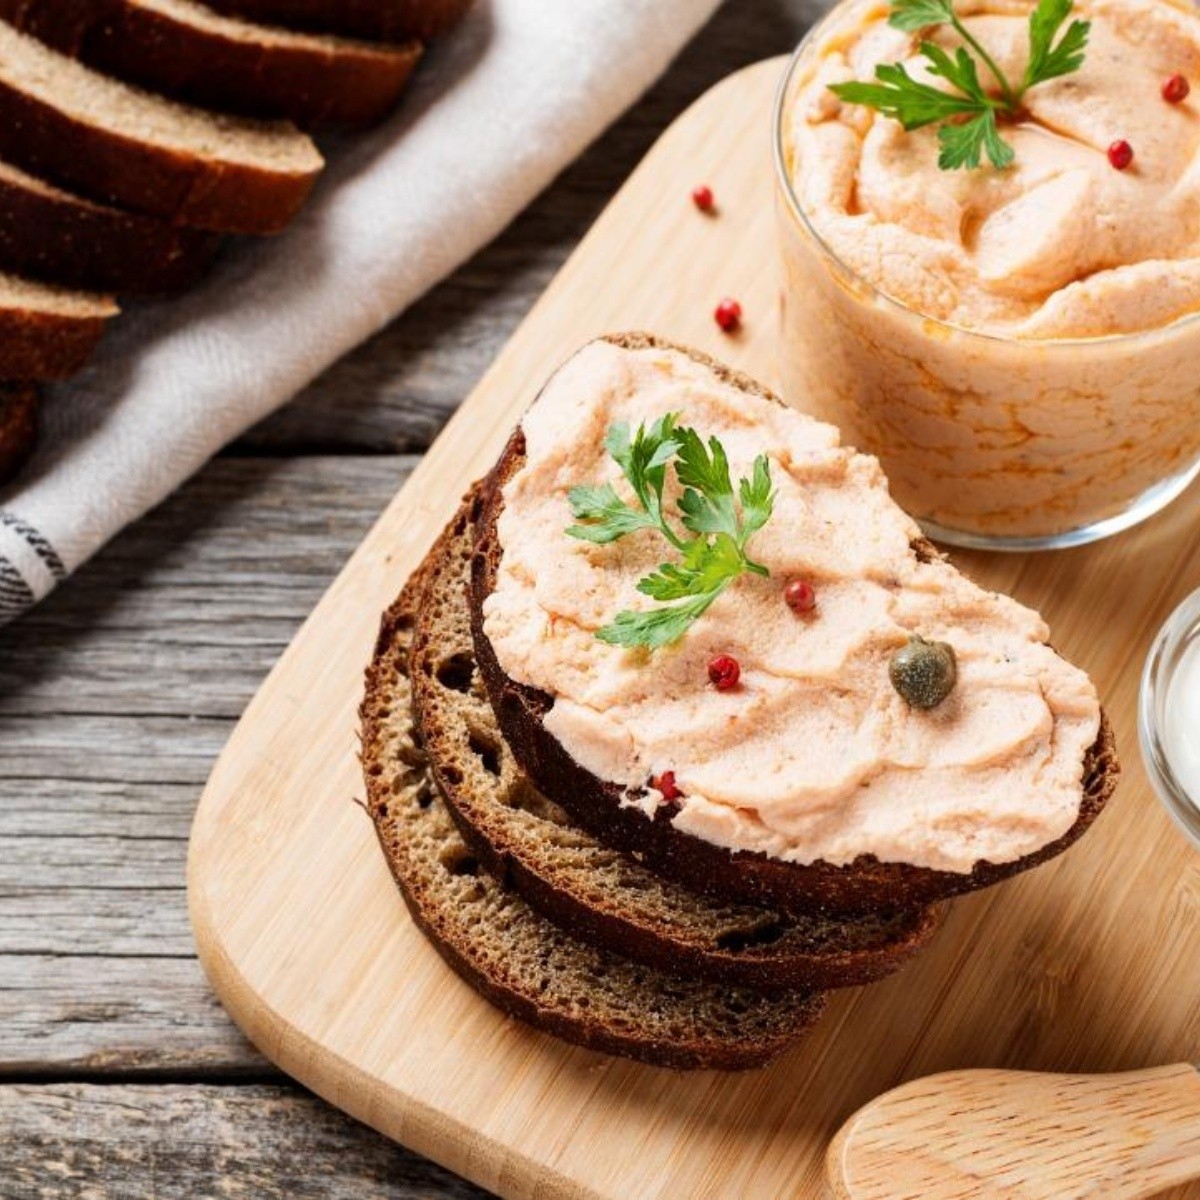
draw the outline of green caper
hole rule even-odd
[[[915,634],[891,659],[889,673],[892,684],[901,697],[913,708],[931,710],[941,704],[952,692],[957,682],[957,662],[953,647],[943,642],[930,642]]]

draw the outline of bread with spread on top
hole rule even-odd
[[[448,964],[485,998],[509,1015],[578,1045],[666,1067],[740,1069],[761,1066],[792,1045],[817,1020],[823,1005],[822,996],[805,993],[769,998],[747,989],[726,987],[643,966],[569,936],[486,873],[460,835],[438,795],[413,727],[408,659],[418,600],[428,575],[429,563],[414,575],[383,620],[377,650],[368,672],[362,709],[363,759],[369,811],[394,877],[414,919]]]
[[[301,207],[324,163],[312,140],[287,122],[261,122],[186,106],[113,79],[55,51],[0,20],[0,155],[23,170],[97,200],[185,225],[222,232],[263,235],[282,230]]]
[[[421,54],[421,43],[383,44],[298,32],[226,16],[194,0],[73,0],[67,7],[59,0],[0,0],[0,17],[58,51],[123,80],[192,104],[255,117],[289,119],[303,126],[322,124],[362,125],[377,122],[394,108]]]
[[[527,414],[485,485],[474,556],[471,600],[475,653],[503,734],[522,769],[580,825],[613,847],[640,855],[657,873],[711,895],[794,911],[860,912],[920,905],[998,882],[1058,855],[1088,828],[1112,792],[1119,772],[1112,733],[1088,677],[1055,654],[1038,614],[971,584],[944,560],[891,500],[877,461],[841,447],[836,431],[787,408],[762,386],[694,352],[640,334],[592,342],[558,371]],[[654,528],[638,528],[605,544],[570,536],[572,487],[614,485],[614,503],[632,504],[631,492],[604,444],[615,425],[657,421],[668,413],[725,445],[734,477],[750,478],[755,457],[765,453],[775,494],[772,516],[748,544],[766,574],[743,574],[671,645],[652,650],[610,644],[595,636],[623,611],[644,614],[656,605],[637,585],[661,564],[682,561]],[[911,680],[913,648],[952,649],[958,682],[926,708],[891,679],[895,671]],[[816,606],[798,613],[786,604],[787,586],[797,580],[813,587]],[[663,502],[681,535],[678,485],[669,473]],[[736,661],[735,687],[710,684],[722,657]]]
[[[941,923],[934,909],[889,910],[841,920],[817,913],[791,918],[776,909],[716,902],[656,875],[631,856],[612,849],[570,822],[562,807],[537,791],[519,769],[501,734],[475,666],[468,595],[475,504],[473,493],[431,553],[415,627],[410,662],[416,730],[441,796],[471,850],[485,868],[567,932],[660,969],[774,993],[847,987],[873,982],[898,969],[929,941]]]

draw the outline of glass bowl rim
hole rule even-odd
[[[1075,350],[1082,346],[1130,345],[1179,330],[1200,321],[1200,311],[1188,313],[1166,324],[1144,329],[1094,336],[1024,338],[971,327],[929,315],[884,291],[845,262],[816,228],[796,194],[787,163],[786,132],[789,109],[788,101],[803,61],[827,30],[834,26],[848,8],[857,5],[867,8],[881,0],[838,0],[833,8],[812,25],[791,55],[775,93],[772,123],[773,159],[777,191],[784,197],[791,215],[804,229],[824,256],[834,267],[877,302],[953,336],[971,338],[1000,345],[1054,353],[1059,350]]]
[[[1163,742],[1159,712],[1171,682],[1175,656],[1186,636],[1200,625],[1200,589],[1186,598],[1166,620],[1156,636],[1147,657],[1142,677],[1138,705],[1138,730],[1143,761],[1152,786],[1170,815],[1196,846],[1200,848],[1200,796],[1192,797],[1177,776]]]

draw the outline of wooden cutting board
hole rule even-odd
[[[764,1198],[820,1195],[825,1143],[851,1110],[899,1081],[942,1069],[977,1066],[1108,1072],[1200,1057],[1200,861],[1153,799],[1136,750],[1135,707],[1141,664],[1153,634],[1175,604],[1200,584],[1200,490],[1195,489],[1158,520],[1106,544],[1042,557],[956,555],[973,576],[1044,611],[1061,651],[1093,673],[1110,710],[1124,755],[1125,781],[1093,832],[1064,858],[1009,885],[957,902],[937,944],[901,975],[869,989],[836,995],[821,1028],[771,1069],[746,1075],[670,1073],[573,1049],[504,1018],[461,983],[415,930],[389,876],[365,811],[356,753],[356,706],[378,619],[473,479],[485,471],[544,378],[585,339],[607,331],[643,329],[698,346],[772,382],[778,304],[770,130],[772,96],[784,62],[775,59],[734,75],[702,99],[670,129],[615,199],[315,610],[253,701],[214,770],[195,819],[189,866],[191,910],[201,957],[223,1002],[254,1043],[283,1069],[349,1113],[505,1197]],[[743,300],[746,329],[733,339],[715,329],[711,309],[725,293]],[[688,193],[699,181],[713,184],[721,214],[708,219],[692,209]]]

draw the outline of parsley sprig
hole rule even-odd
[[[1040,83],[1075,72],[1083,64],[1091,22],[1075,19],[1059,38],[1058,34],[1074,7],[1073,0],[1039,0],[1029,19],[1030,54],[1027,69],[1019,85],[1014,87],[997,63],[957,16],[951,0],[892,0],[889,25],[910,33],[950,25],[965,42],[952,53],[927,39],[918,45],[930,74],[949,83],[951,91],[912,78],[902,63],[877,65],[874,83],[852,82],[831,85],[831,90],[846,102],[866,105],[900,122],[907,131],[941,122],[938,134],[940,149],[938,165],[943,170],[980,167],[984,151],[996,169],[1010,166],[1016,154],[1001,134],[997,117],[1018,118],[1026,91]],[[981,82],[978,65],[971,50],[986,67],[1000,93],[992,96]]]
[[[681,556],[678,562],[664,563],[637,583],[637,591],[666,606],[646,612],[622,612],[596,633],[599,639],[609,644],[656,649],[676,642],[735,580],[745,573],[768,576],[768,569],[747,556],[747,541],[771,519],[775,497],[766,455],[756,457],[750,478],[740,478],[735,492],[725,448],[715,436],[706,443],[694,429],[679,426],[677,414],[667,414],[647,427],[644,423],[632,435],[628,423],[613,424],[606,437],[605,448],[621,469],[635,496],[636,506],[622,499],[611,484],[572,487],[568,498],[576,523],[565,530],[569,536],[598,544],[608,544],[638,530],[655,529]],[[668,467],[673,464],[682,491],[678,500],[680,533],[665,514],[663,496]]]

